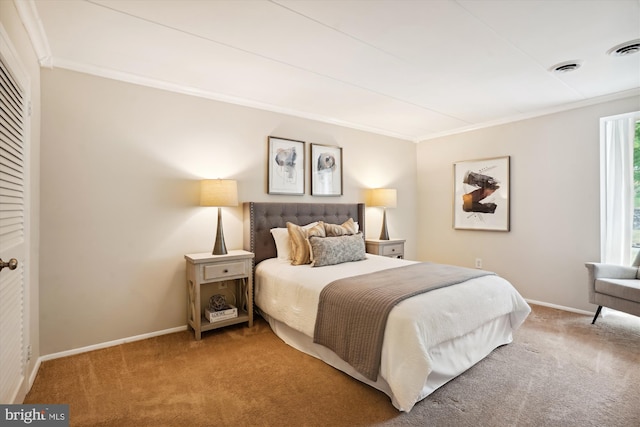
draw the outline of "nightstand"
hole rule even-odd
[[[392,239],[386,240],[370,239],[366,239],[366,252],[372,254],[398,258],[404,258],[404,239]]]
[[[253,253],[242,250],[231,250],[225,255],[213,255],[209,253],[191,254],[185,255],[186,265],[187,291],[187,324],[193,328],[196,340],[200,340],[202,332],[240,323],[247,322],[250,328],[253,324],[253,282],[252,267]],[[227,303],[236,306],[238,310],[238,317],[212,322],[206,319],[204,315],[205,310],[208,306],[210,297],[216,294],[224,295]]]

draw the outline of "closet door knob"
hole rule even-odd
[[[16,269],[18,265],[18,261],[14,258],[12,258],[7,262],[2,261],[1,257],[0,259],[0,272],[3,268],[7,267],[11,270],[15,270]]]

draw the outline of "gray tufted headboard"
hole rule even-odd
[[[321,220],[329,223],[340,224],[351,218],[359,223],[359,228],[364,234],[365,224],[365,205],[361,203],[287,203],[247,202],[243,204],[244,224],[243,249],[255,253],[254,265],[265,259],[277,257],[275,243],[269,229],[277,227],[286,227],[287,222],[302,225]]]

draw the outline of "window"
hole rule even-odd
[[[601,119],[601,156],[601,262],[622,265],[629,265],[640,248],[640,111]]]
[[[632,256],[635,257],[640,249],[640,120],[636,120],[635,125],[634,147],[633,154],[633,168],[634,190],[634,205],[633,224],[632,245],[633,251]]]

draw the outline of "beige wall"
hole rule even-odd
[[[215,211],[196,206],[199,178],[237,178],[241,201],[365,201],[364,188],[386,186],[398,188],[399,207],[388,212],[390,236],[407,238],[407,257],[470,266],[481,257],[485,268],[498,272],[513,282],[527,299],[578,309],[593,310],[586,300],[584,262],[599,258],[598,118],[640,109],[638,98],[608,102],[570,111],[415,144],[342,127],[113,81],[58,69],[42,69],[43,100],[41,190],[38,166],[31,168],[32,193],[31,232],[30,335],[35,357],[185,325],[184,253],[210,251],[214,239]],[[266,138],[271,135],[343,147],[345,166],[345,196],[337,198],[271,196],[266,194]],[[458,160],[511,155],[511,233],[452,230],[452,163]],[[35,166],[40,162],[40,80],[37,61],[11,2],[0,2],[0,16],[32,79],[33,106],[32,129],[32,156]],[[229,249],[242,246],[241,208],[224,210],[226,242]],[[367,212],[367,234],[374,238],[380,233],[380,211],[371,207]]]
[[[240,201],[343,202],[365,201],[365,188],[387,186],[398,188],[398,208],[388,211],[389,234],[408,238],[407,255],[414,257],[418,240],[412,237],[417,223],[415,143],[322,123],[129,84],[60,69],[42,70],[42,175],[41,332],[43,355],[186,325],[186,308],[184,253],[210,252],[214,241],[216,210],[197,206],[199,178],[237,178]],[[305,196],[272,196],[265,193],[267,136],[271,135],[301,140],[311,143],[343,146],[344,174],[344,197],[310,197],[308,188]],[[242,207],[223,209],[225,240],[229,249],[242,247]],[[379,208],[368,209],[366,233],[377,238],[382,217]]]
[[[28,378],[33,372],[37,359],[40,354],[39,339],[39,222],[40,208],[39,197],[40,191],[39,187],[40,137],[40,69],[38,60],[32,48],[31,43],[18,15],[13,2],[9,1],[0,1],[0,21],[6,32],[29,79],[32,113],[30,119],[29,137],[27,141],[30,163],[27,167],[27,185],[29,189],[29,214],[25,225],[30,245],[25,277],[27,281],[26,298],[27,332],[28,332],[26,345],[31,345],[33,357],[28,363],[26,373]],[[27,391],[25,387],[23,394]]]
[[[485,269],[494,271],[510,280],[525,298],[549,304],[590,311],[595,308],[587,302],[587,273],[583,263],[599,260],[599,118],[640,109],[640,99],[635,97],[605,103],[490,128],[422,142],[417,147],[419,217],[419,240],[418,255],[420,259],[473,267],[476,258],[481,258]],[[511,156],[511,232],[453,230],[452,223],[453,162],[498,156]]]

